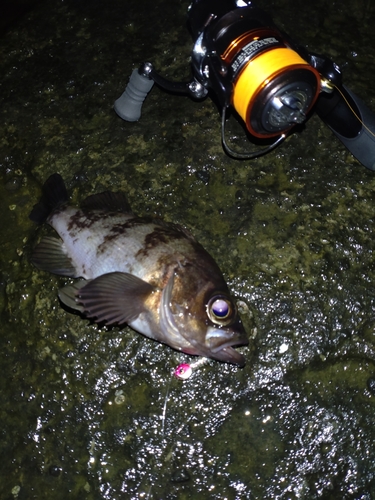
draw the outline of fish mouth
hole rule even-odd
[[[228,346],[221,349],[216,352],[215,353],[213,357],[218,360],[228,363],[234,364],[240,367],[244,366],[246,362],[245,358],[243,355],[233,348]]]
[[[245,365],[245,359],[243,355],[233,348],[248,345],[248,340],[243,332],[225,329],[214,328],[210,327],[207,331],[206,338],[206,345],[211,353],[211,357],[224,362],[235,364],[241,367]]]

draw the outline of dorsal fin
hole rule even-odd
[[[186,238],[192,241],[196,242],[196,240],[194,236],[189,229],[177,223],[164,221],[163,219],[156,217],[152,219],[152,221],[160,226],[173,231],[180,234]]]
[[[29,216],[32,221],[38,224],[42,224],[55,209],[68,201],[68,194],[63,180],[59,173],[54,173],[45,182],[42,188],[42,195],[39,202],[34,206]]]
[[[96,209],[107,210],[116,212],[131,213],[131,209],[126,197],[124,193],[118,192],[105,191],[101,193],[91,195],[86,198],[81,204],[81,208],[84,210],[92,210]]]

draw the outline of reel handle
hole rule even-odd
[[[115,112],[123,119],[127,121],[135,121],[139,120],[143,103],[148,94],[153,86],[154,81],[148,77],[146,73],[140,73],[138,69],[134,69],[131,75],[128,83],[122,95],[115,101],[114,106]]]
[[[318,99],[315,109],[318,115],[352,154],[357,160],[370,170],[375,170],[375,115],[365,104],[362,100],[346,87],[344,85],[335,88],[332,94],[322,93]]]

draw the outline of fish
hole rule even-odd
[[[246,358],[235,348],[248,345],[248,340],[235,303],[217,263],[188,230],[181,225],[156,218],[137,216],[132,212],[126,196],[123,192],[106,191],[88,196],[78,207],[69,205],[69,197],[63,178],[56,172],[45,181],[40,200],[33,208],[29,216],[32,221],[38,224],[48,223],[58,235],[44,236],[34,249],[31,256],[31,263],[40,270],[71,278],[81,278],[59,289],[58,296],[64,305],[98,324],[111,325],[127,325],[145,336],[167,345],[176,350],[189,355],[201,356],[244,367]]]

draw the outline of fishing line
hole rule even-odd
[[[166,414],[167,406],[169,398],[169,393],[172,376],[169,379],[167,387],[166,395],[164,401],[162,414],[162,418],[161,435],[163,438],[164,434],[165,426]]]
[[[151,500],[152,496],[152,491],[154,486],[154,482],[158,476],[162,475],[162,471],[165,464],[169,462],[176,444],[176,438],[185,427],[187,423],[191,420],[192,415],[180,422],[176,430],[166,435],[166,428],[168,408],[168,404],[170,400],[171,385],[174,380],[181,379],[177,383],[176,388],[180,387],[181,380],[187,380],[192,375],[193,371],[207,364],[209,360],[204,357],[199,357],[197,360],[191,363],[182,363],[176,368],[171,371],[171,374],[167,382],[165,395],[162,407],[160,436],[163,446],[161,446],[158,456],[154,456],[153,459],[151,475],[151,483],[145,496],[146,500]],[[163,454],[165,458],[160,466],[156,467],[157,460],[161,461]],[[173,436],[171,442],[166,441],[169,436]],[[181,394],[183,389],[181,388],[178,394]],[[186,412],[184,414],[186,418]]]
[[[346,97],[340,89],[339,87],[333,84],[331,85],[338,91],[345,102],[348,106],[350,110],[353,114],[354,116],[367,131],[371,136],[375,137],[375,133],[368,127],[358,115],[355,111]]]
[[[155,472],[155,476],[160,475],[162,466],[156,470],[155,464],[157,457],[160,461],[163,454],[167,457],[169,456],[174,445],[174,440],[168,447],[168,443],[165,443],[164,446],[160,446],[161,450],[158,457],[154,456],[153,461],[151,473],[151,483],[146,495],[146,500],[150,500],[152,497],[152,491],[154,484],[153,484],[156,477],[152,478]],[[172,372],[168,380],[166,387],[166,391],[162,408],[161,421],[161,428],[160,433],[162,444],[165,437],[165,431],[167,415],[167,410],[168,404],[170,397],[170,389],[172,380],[175,378]],[[184,424],[172,435],[176,436],[181,430]],[[164,465],[165,461],[164,459],[162,465]]]
[[[157,449],[154,444],[155,454],[150,462],[151,468],[150,475],[148,479],[151,483],[144,498],[147,500],[151,500],[154,484],[158,476],[162,475],[163,466],[170,461],[176,442],[176,438],[191,419],[192,415],[183,419],[180,423],[175,431],[166,434],[166,429],[168,406],[170,399],[172,381],[181,380],[177,382],[176,388],[180,387],[181,382],[190,378],[194,371],[199,368],[206,365],[210,359],[203,357],[198,357],[194,362],[188,363],[180,363],[176,368],[172,370],[169,378],[166,384],[166,390],[162,406],[161,417],[160,437],[162,445]],[[139,489],[140,495],[143,481],[140,482]],[[168,443],[168,436],[173,436],[172,440]],[[178,392],[181,396],[183,388]],[[158,467],[157,461],[162,462]],[[183,415],[186,417],[186,411]],[[162,460],[163,454],[165,458]]]

